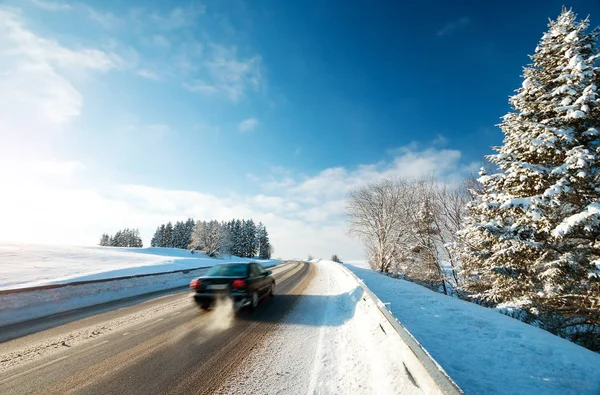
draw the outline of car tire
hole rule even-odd
[[[273,282],[270,286],[268,294],[269,297],[273,297],[274,295],[274,284]]]
[[[210,310],[210,308],[211,306],[207,304],[204,304],[200,305],[200,307],[201,309],[206,311]]]
[[[250,305],[252,309],[254,309],[258,306],[259,300],[259,296],[257,292],[253,292],[251,295]]]

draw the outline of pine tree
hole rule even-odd
[[[184,229],[185,227],[184,237],[182,243],[183,247],[181,248],[188,248],[191,242],[191,238],[195,225],[195,221],[191,218],[187,218],[189,219],[185,222]]]
[[[463,229],[459,234],[462,241],[461,253],[462,265],[466,279],[465,288],[483,301],[522,313],[529,319],[545,321],[560,314],[567,322],[560,325],[588,324],[597,329],[600,325],[600,277],[598,265],[600,261],[600,137],[600,108],[597,92],[600,74],[597,64],[599,53],[596,43],[598,31],[588,32],[589,19],[578,21],[573,11],[564,9],[558,20],[549,22],[549,29],[531,57],[532,63],[524,69],[524,84],[510,100],[514,111],[507,114],[500,126],[505,136],[503,143],[489,159],[498,168],[494,174],[480,173],[481,188],[475,201],[469,205],[469,216]]]
[[[244,224],[242,236],[243,240],[243,256],[249,258],[255,257],[257,254],[257,245],[256,230],[256,226],[253,220],[250,219],[246,221],[245,220]]]
[[[158,226],[151,240],[151,247],[160,247],[160,244],[162,240],[162,233],[161,226]]]
[[[166,225],[162,234],[162,243],[161,247],[168,248],[172,248],[173,238],[173,226],[171,222],[169,221]]]
[[[256,235],[258,247],[258,253],[259,259],[271,259],[271,250],[270,243],[267,230],[265,226],[261,223],[258,224]]]

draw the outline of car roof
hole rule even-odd
[[[216,265],[218,266],[237,265],[248,265],[256,262],[224,262],[226,263],[220,263]]]

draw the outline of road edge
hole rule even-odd
[[[465,395],[464,391],[460,388],[439,364],[416,339],[387,308],[383,302],[376,296],[360,278],[342,264],[337,263],[338,266],[361,286],[368,297],[372,299],[379,310],[399,335],[410,352],[407,356],[409,357],[409,366],[404,365],[421,388],[432,390],[445,395]]]

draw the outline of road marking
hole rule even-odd
[[[130,332],[126,332],[121,335],[125,336],[128,335]]]
[[[177,315],[181,313],[181,311],[177,311],[179,312],[176,312],[171,315],[172,317]]]
[[[105,340],[105,341],[100,342],[96,344],[90,346],[79,351],[82,352],[83,352],[96,347],[107,343],[109,342],[109,340]]]
[[[137,328],[136,330],[139,330],[147,327],[163,320],[164,320],[164,318],[160,318],[156,320],[147,324]]]
[[[0,380],[0,384],[4,384],[6,382],[26,374],[31,373],[38,370],[48,366],[65,359],[69,357],[67,356],[63,356],[53,360],[37,366],[33,368],[27,370],[10,376],[4,379]]]

